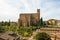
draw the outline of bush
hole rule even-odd
[[[51,38],[47,33],[43,32],[42,33],[38,33],[34,38],[37,40],[51,40]]]
[[[0,33],[4,33],[5,32],[5,28],[2,26],[0,26]]]
[[[26,27],[22,28],[24,27],[19,27],[18,31],[18,35],[19,34],[26,37],[31,36],[33,31],[31,27]]]

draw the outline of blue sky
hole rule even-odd
[[[10,19],[12,21],[17,21],[19,17],[19,14],[23,12],[30,12],[28,13],[32,12],[36,12],[36,9],[39,8],[41,12],[40,11],[41,15],[41,18],[42,16],[44,20],[55,19],[56,19],[60,20],[60,0],[0,0],[0,21],[4,20],[2,21],[8,21]]]

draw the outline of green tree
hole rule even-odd
[[[8,22],[5,21],[4,24],[6,27],[8,24]]]
[[[1,24],[1,26],[4,26],[4,21],[2,21]]]
[[[0,26],[0,33],[4,33],[5,32],[5,28],[2,26]]]
[[[10,26],[10,21],[9,19],[8,26]]]
[[[38,33],[34,38],[37,40],[51,40],[51,38],[47,33],[43,32],[42,33]]]
[[[41,16],[40,22],[40,26],[43,26],[43,18]]]
[[[39,26],[43,26],[43,18],[41,17],[42,18],[38,21],[37,25]]]

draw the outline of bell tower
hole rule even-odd
[[[40,19],[40,9],[37,9],[38,19]]]

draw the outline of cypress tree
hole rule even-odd
[[[8,26],[10,26],[10,21],[9,19]]]
[[[40,26],[43,26],[43,20],[41,16],[40,22]]]
[[[41,18],[38,22],[37,26],[38,25],[39,26],[43,26],[43,19]]]

